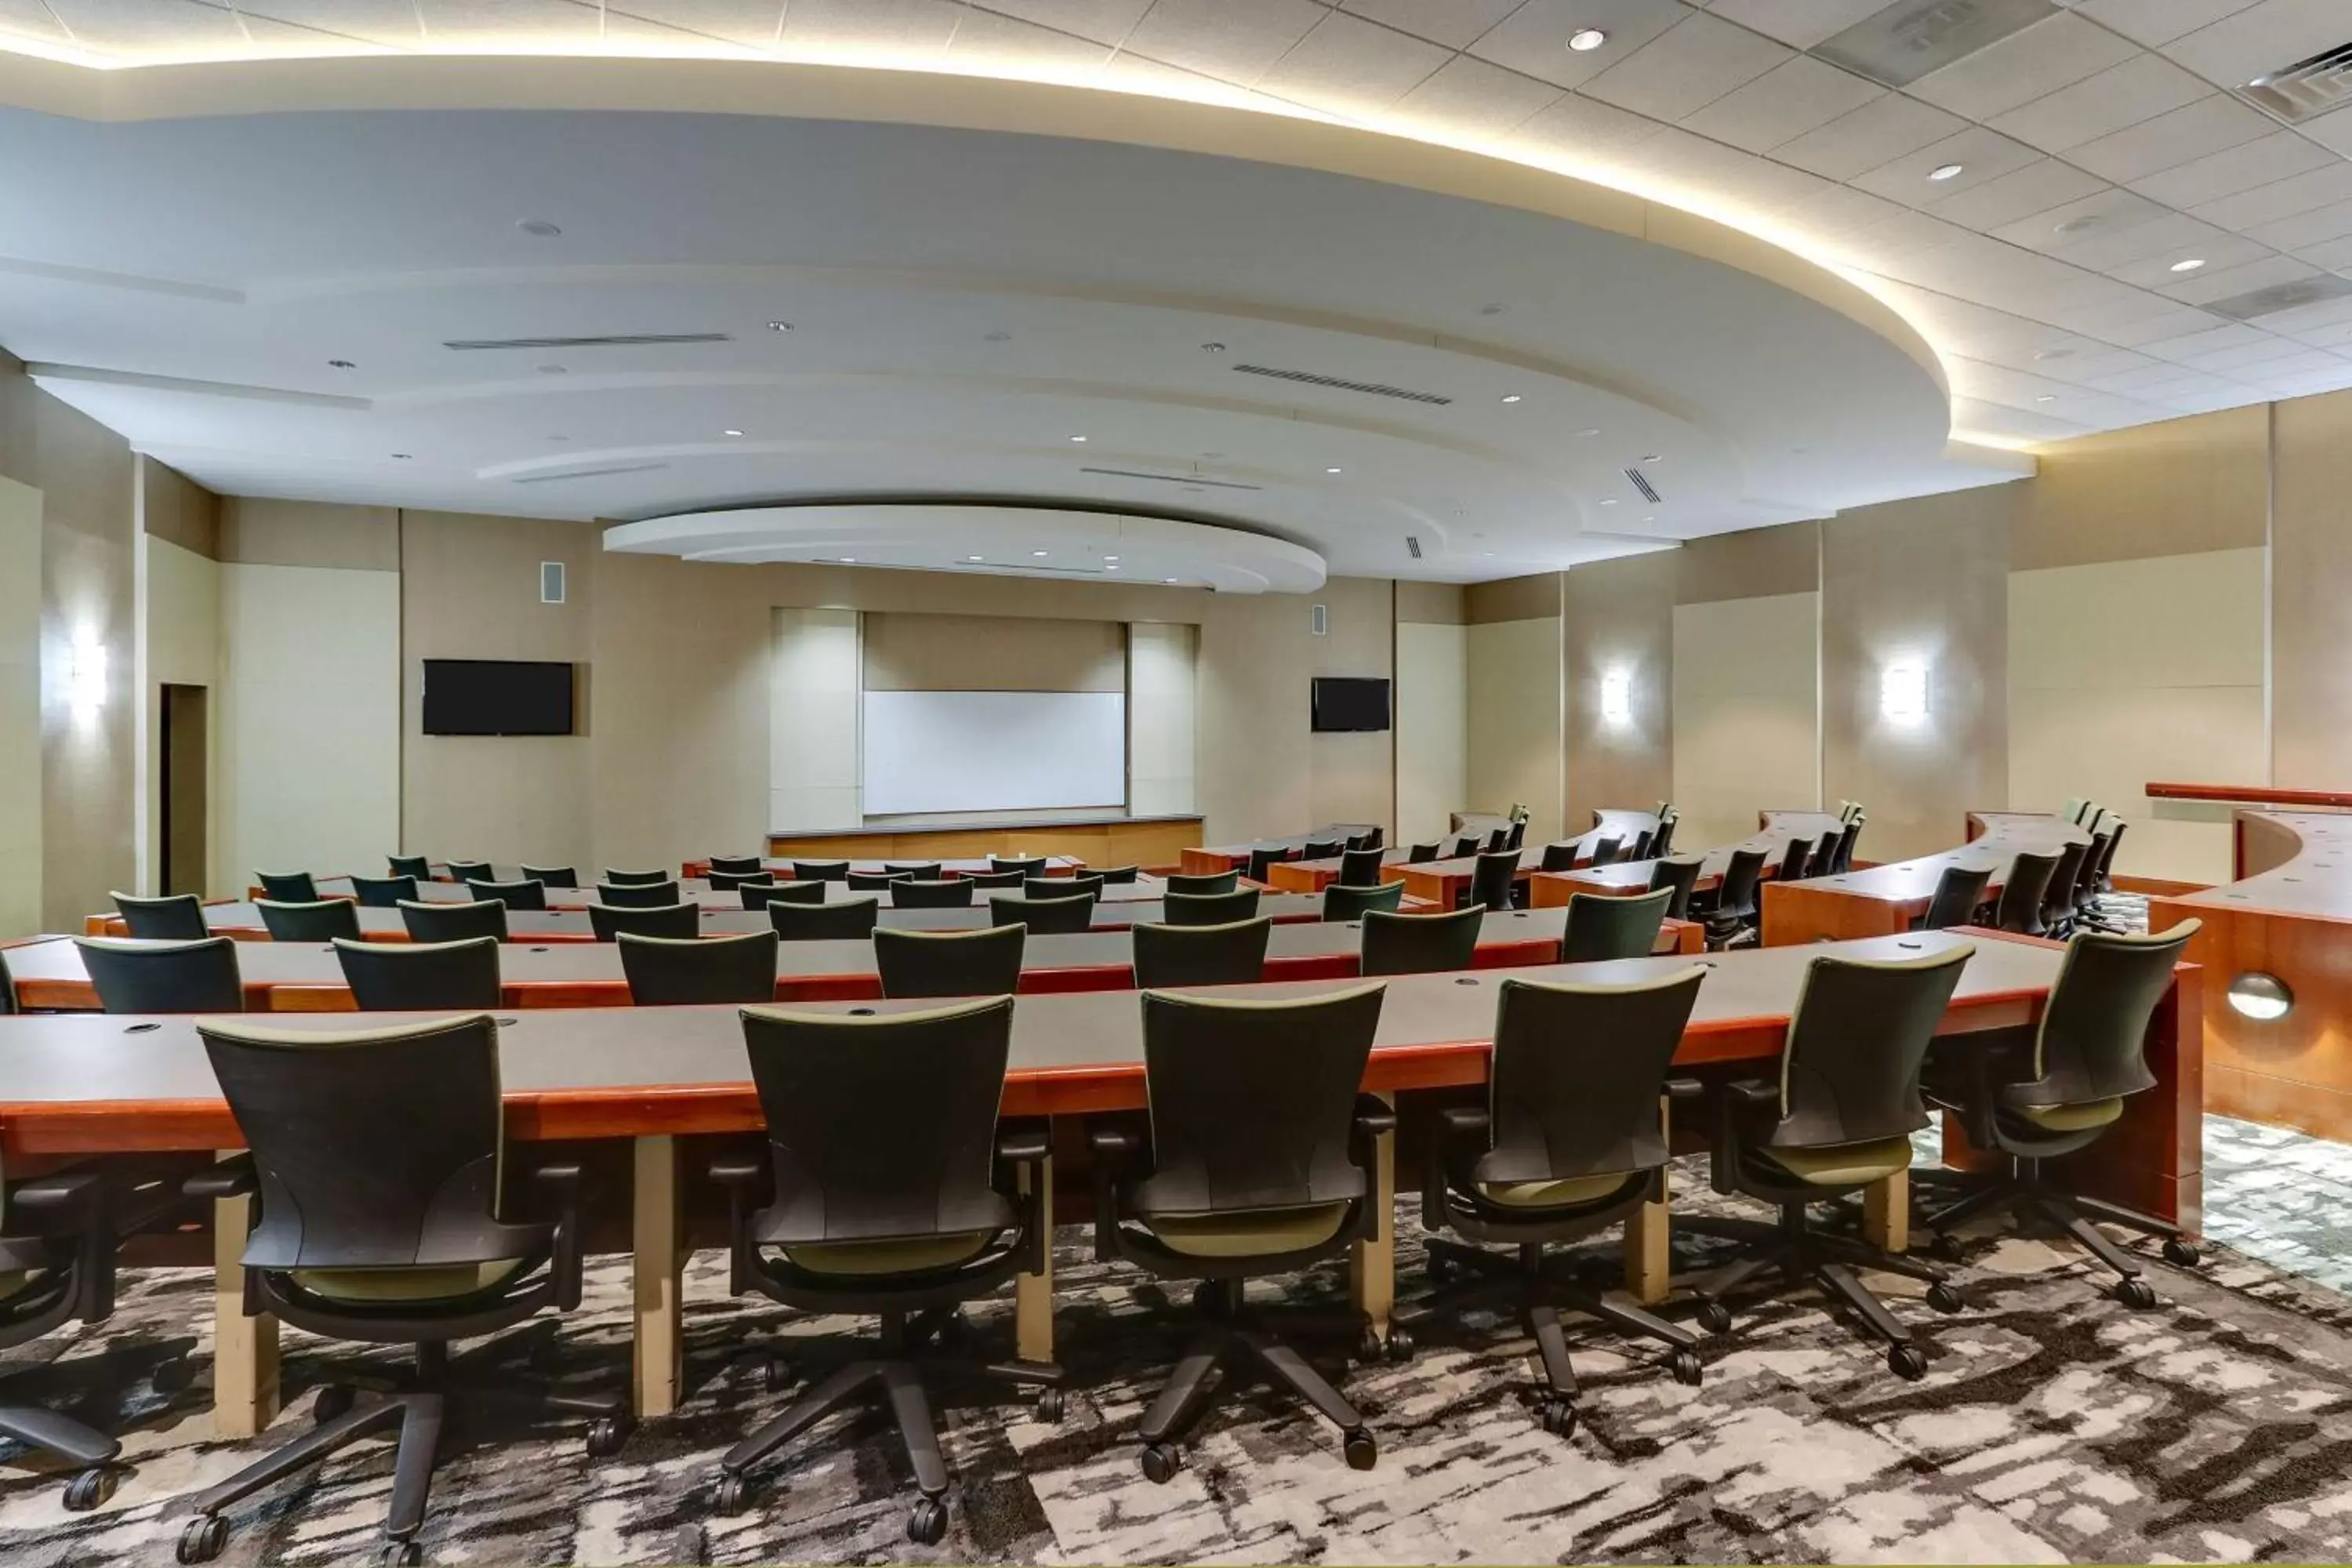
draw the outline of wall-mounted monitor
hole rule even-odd
[[[1391,682],[1384,679],[1359,678],[1316,678],[1312,683],[1312,730],[1318,732],[1339,731],[1384,731],[1391,728]]]
[[[425,735],[519,736],[571,734],[574,732],[574,666],[566,662],[425,659],[421,725]]]

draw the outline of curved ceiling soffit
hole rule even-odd
[[[490,56],[344,56],[99,68],[0,54],[0,103],[100,121],[321,110],[526,109],[712,113],[910,124],[1144,145],[1309,169],[1549,215],[1686,252],[1763,279],[1839,313],[1890,342],[1922,369],[1949,405],[1949,381],[1933,345],[1902,313],[1844,269],[1808,256],[1786,236],[1768,237],[1718,217],[1584,176],[1310,115],[1190,101],[1114,89],[898,68],[655,57]]]

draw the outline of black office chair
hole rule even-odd
[[[1472,904],[1452,912],[1409,914],[1373,910],[1363,912],[1360,963],[1361,973],[1367,976],[1468,970],[1473,967],[1486,910],[1483,905]]]
[[[1402,881],[1391,881],[1370,888],[1350,887],[1337,883],[1326,887],[1319,918],[1323,921],[1345,921],[1360,920],[1367,910],[1394,912],[1401,903],[1404,889]]]
[[[1742,849],[1732,852],[1715,894],[1703,911],[1706,946],[1718,951],[1752,942],[1758,935],[1759,881],[1768,855],[1764,849]]]
[[[1188,894],[1171,891],[1161,900],[1164,923],[1181,926],[1223,925],[1256,918],[1262,890],[1255,887],[1248,887],[1220,894]]]
[[[902,882],[914,879],[911,873],[860,871],[853,868],[845,878],[846,884],[852,890],[866,891],[880,891],[888,889]]]
[[[20,1011],[14,985],[5,959],[5,950],[0,950],[0,1016],[16,1015]],[[0,1203],[0,1213],[5,1213],[5,1203]]]
[[[1308,839],[1304,845],[1299,856],[1302,859],[1312,860],[1339,858],[1346,848],[1345,839]]]
[[[990,855],[989,859],[990,870],[999,873],[1019,871],[1024,878],[1044,875],[1048,864],[1048,857],[1021,858],[1007,858]]]
[[[1786,883],[1805,879],[1811,861],[1814,839],[1797,837],[1790,839],[1775,876],[1776,880]]]
[[[773,1002],[776,993],[779,937],[772,931],[706,939],[680,939],[619,933],[614,941],[634,1005],[676,1005]]]
[[[873,932],[874,950],[884,996],[887,999],[1009,996],[1019,988],[1027,927],[1014,924],[967,931],[939,932],[881,928]]]
[[[244,1011],[244,993],[233,940],[223,936],[194,941],[156,942],[84,937],[73,939],[105,1014],[235,1013]]]
[[[1544,847],[1538,867],[1539,870],[1546,872],[1561,872],[1576,868],[1580,847],[1578,840],[1550,842]]]
[[[1523,849],[1528,819],[1521,817],[1512,822],[1499,847],[1507,850]]]
[[[467,879],[465,885],[475,901],[495,901],[502,904],[511,910],[545,911],[548,908],[545,885],[530,879],[505,882],[478,880]]]
[[[402,900],[416,900],[419,896],[419,879],[404,874],[380,879],[354,875],[351,879],[355,889],[357,903],[363,908],[393,909]]]
[[[587,911],[595,942],[613,942],[621,935],[686,941],[700,938],[700,908],[692,902],[645,908],[589,905]]]
[[[540,882],[544,888],[576,889],[580,887],[576,869],[572,866],[555,867],[538,867],[524,864],[519,867],[521,879]]]
[[[434,879],[428,856],[402,856],[394,855],[387,858],[389,872],[394,877],[411,877],[420,883]]]
[[[1140,873],[1140,864],[1131,864],[1128,866],[1089,870],[1085,873],[1099,878],[1103,883],[1112,885],[1131,885],[1138,882]]]
[[[1513,904],[1520,851],[1485,852],[1476,858],[1466,901],[1497,911],[1508,910]]]
[[[708,858],[708,870],[715,874],[750,875],[759,873],[766,868],[762,858],[758,855],[739,857],[714,855]]]
[[[1350,835],[1344,839],[1343,852],[1379,847],[1381,834],[1379,828],[1365,833]]]
[[[1810,1227],[1808,1206],[1848,1196],[1909,1169],[1914,1155],[1910,1134],[1929,1124],[1919,1093],[1923,1058],[1974,948],[1960,944],[1947,952],[1907,960],[1871,961],[1820,956],[1811,960],[1785,1040],[1778,1079],[1727,1082],[1716,1096],[1710,1165],[1715,1190],[1758,1197],[1779,1207],[1777,1224],[1684,1217],[1677,1224],[1703,1234],[1731,1235],[1753,1248],[1698,1283],[1701,1323],[1715,1333],[1729,1330],[1727,1295],[1758,1274],[1770,1272],[1782,1288],[1810,1282],[1846,1308],[1863,1332],[1889,1343],[1887,1365],[1906,1380],[1923,1376],[1927,1363],[1910,1331],[1855,1275],[1856,1268],[1891,1272],[1929,1283],[1927,1303],[1940,1312],[1957,1311],[1962,1303],[1939,1267]]]
[[[976,888],[970,879],[910,879],[895,883],[890,889],[891,907],[901,909],[928,908],[972,908]]]
[[[357,939],[362,934],[357,904],[351,900],[332,899],[302,903],[289,903],[260,899],[255,905],[273,942],[318,942],[341,938]]]
[[[1272,926],[1271,918],[1257,918],[1214,925],[1139,923],[1131,931],[1134,984],[1139,988],[1256,984],[1262,977]]]
[[[992,1296],[1018,1272],[1042,1273],[1049,1242],[1039,1194],[1050,1142],[1042,1125],[999,1126],[997,1112],[1009,1055],[1013,999],[1002,997],[921,1011],[863,1017],[747,1008],[742,1028],[768,1133],[763,1155],[725,1155],[709,1168],[730,1199],[730,1289],[758,1292],[815,1318],[851,1313],[880,1316],[880,1342],[812,1383],[793,1404],[730,1449],[720,1461],[718,1510],[737,1514],[749,1506],[751,1467],[874,1384],[886,1394],[920,1494],[908,1519],[909,1539],[934,1546],[945,1534],[949,1479],[927,1399],[925,1372],[934,1366],[1041,1388],[1037,1412],[1047,1420],[1060,1417],[1062,1369],[1050,1363],[992,1358],[962,1345],[961,1304]]]
[[[1831,870],[1832,874],[1842,875],[1852,871],[1854,849],[1860,834],[1865,825],[1866,818],[1857,816],[1848,820],[1838,840]]]
[[[1666,1363],[1677,1381],[1696,1386],[1703,1377],[1696,1335],[1632,1303],[1621,1303],[1581,1283],[1547,1247],[1580,1242],[1628,1220],[1643,1204],[1665,1199],[1668,1152],[1661,1100],[1696,1100],[1701,1084],[1668,1077],[1706,971],[1694,965],[1661,977],[1622,985],[1540,984],[1507,978],[1501,983],[1486,1106],[1440,1110],[1423,1156],[1422,1222],[1428,1231],[1454,1230],[1473,1246],[1433,1236],[1426,1243],[1427,1269],[1435,1293],[1417,1306],[1408,1324],[1418,1336],[1429,1319],[1505,1303],[1516,1307],[1536,1345],[1548,1392],[1538,1417],[1543,1429],[1565,1436],[1575,1428],[1577,1385],[1559,1315],[1561,1307],[1670,1347]]]
[[[1492,830],[1486,838],[1481,853],[1500,853],[1510,847],[1510,829],[1504,827],[1498,827]]]
[[[793,877],[794,880],[825,881],[846,881],[850,868],[850,862],[845,859],[834,860],[793,860]]]
[[[2164,1238],[2164,1257],[2177,1266],[2194,1267],[2200,1256],[2179,1226],[2097,1199],[2074,1195],[2045,1181],[2042,1163],[2075,1153],[2098,1141],[2121,1119],[2126,1099],[2158,1084],[2143,1059],[2147,1024],[2172,982],[2174,966],[2202,922],[2190,919],[2158,934],[2082,932],[2073,938],[2038,1024],[2026,1027],[1967,1037],[1932,1057],[1926,1079],[1928,1100],[1959,1118],[1972,1145],[2007,1156],[2008,1170],[1993,1177],[1957,1176],[1948,1180],[1969,1194],[1927,1217],[1945,1256],[1957,1258],[1951,1229],[1979,1215],[2005,1209],[2020,1223],[2039,1219],[2065,1232],[2116,1277],[2115,1296],[2129,1306],[2145,1310],[2156,1302],[2137,1259],[2116,1246],[2093,1222],[2101,1221]]]
[[[746,910],[763,910],[777,903],[803,905],[819,905],[826,902],[826,883],[820,881],[797,881],[742,884],[736,889]]]
[[[448,865],[449,879],[457,882],[497,880],[492,863],[453,860]]]
[[[1571,894],[1567,907],[1561,961],[1573,963],[1652,956],[1673,896],[1672,889],[1654,890],[1636,897],[1615,897],[1585,893]]]
[[[1192,1296],[1202,1324],[1140,1424],[1143,1473],[1157,1484],[1171,1479],[1179,1464],[1174,1442],[1207,1403],[1218,1364],[1240,1353],[1273,1384],[1303,1398],[1341,1429],[1348,1465],[1364,1470],[1376,1463],[1377,1443],[1349,1403],[1275,1332],[1277,1312],[1244,1303],[1246,1279],[1297,1272],[1380,1232],[1375,1138],[1396,1125],[1393,1111],[1359,1093],[1385,988],[1372,984],[1329,994],[1269,1003],[1145,991],[1142,999],[1149,1121],[1097,1119],[1089,1131],[1096,1163],[1096,1257],[1126,1259],[1161,1279],[1201,1281]],[[1308,1326],[1349,1333],[1364,1350],[1379,1342],[1361,1314],[1320,1312],[1307,1319]]]
[[[2045,935],[2063,941],[2072,934],[2075,910],[2074,890],[2091,846],[2085,842],[2063,845],[2058,852],[2042,897],[2040,918]]]
[[[1024,896],[1034,900],[1087,895],[1099,900],[1106,882],[1099,876],[1079,874],[1061,877],[1033,876],[1025,879],[1022,888]]]
[[[773,929],[782,941],[859,940],[870,937],[877,927],[880,898],[870,896],[863,898],[807,904],[772,900],[766,908]]]
[[[2018,853],[2014,858],[1996,903],[1994,923],[2004,931],[2040,937],[2045,932],[2041,914],[2045,895],[2059,861],[2058,854]]]
[[[386,1427],[400,1430],[381,1562],[413,1563],[454,1373],[481,1352],[452,1361],[450,1342],[492,1335],[546,1311],[574,1310],[582,1292],[581,1168],[565,1161],[510,1158],[505,1144],[495,1025],[485,1016],[346,1032],[268,1028],[210,1020],[199,1024],[212,1068],[251,1150],[188,1179],[185,1193],[205,1200],[252,1195],[255,1221],[242,1257],[245,1312],[271,1315],[309,1333],[348,1343],[414,1345],[415,1371],[386,1398],[359,1403],[348,1384],[322,1386],[312,1408],[316,1426],[196,1498],[177,1545],[181,1563],[210,1561],[226,1548],[230,1506]],[[539,1415],[555,1410],[593,1415],[586,1447],[594,1458],[617,1452],[629,1428],[625,1404],[540,1389],[492,1395]],[[552,1220],[510,1220],[511,1194],[530,1193]]]
[[[1985,890],[1994,868],[1948,865],[1941,873],[1927,910],[1914,929],[1940,930],[1971,923],[1979,906],[1984,902]]]
[[[663,870],[633,870],[607,868],[601,879],[603,884],[625,886],[655,886],[676,879],[672,873]]]
[[[149,899],[114,892],[109,894],[124,921],[126,932],[132,939],[152,941],[203,941],[211,935],[203,910],[203,900],[194,893]]]
[[[1819,839],[1805,873],[1807,879],[1825,877],[1834,873],[1837,855],[1844,837],[1843,829],[1822,834]]]
[[[338,939],[333,945],[357,1008],[362,1012],[442,1011],[494,1011],[503,1004],[499,941],[484,937],[449,942],[375,943]]]
[[[1692,857],[1677,858],[1657,858],[1654,860],[1649,887],[1654,890],[1664,889],[1671,893],[1666,911],[1669,919],[1685,920],[1690,917],[1694,891],[1704,863],[1700,858]]]
[[[2104,829],[2094,835],[2079,867],[2072,898],[2074,918],[2082,921],[2094,913],[2098,897],[2099,868],[2105,858],[2108,846],[2113,837],[2112,832]]]
[[[648,908],[671,906],[684,900],[679,882],[674,879],[656,883],[600,883],[596,889],[596,900],[608,906],[622,908]]]
[[[884,861],[882,868],[887,875],[910,878],[919,880],[929,881],[941,879],[943,873],[942,862],[933,860],[918,862]]]
[[[1671,815],[1663,816],[1651,845],[1651,854],[1654,858],[1664,858],[1671,853],[1673,840],[1678,818]]]
[[[1223,872],[1190,875],[1178,873],[1165,877],[1165,889],[1168,893],[1193,895],[1230,893],[1238,889],[1240,872],[1230,868]]]
[[[398,905],[404,929],[412,942],[432,943],[454,942],[486,937],[501,942],[508,941],[507,905],[497,900],[459,903],[416,902],[404,901]]]
[[[1588,858],[1588,863],[1594,868],[1605,867],[1615,862],[1622,843],[1621,837],[1603,837],[1595,839],[1591,845]]]
[[[776,885],[776,873],[763,869],[759,871],[740,872],[711,871],[705,879],[712,891],[733,891],[751,885]]]
[[[1423,864],[1438,859],[1442,845],[1438,840],[1409,845],[1405,857],[1405,864]]]
[[[1456,859],[1466,858],[1480,852],[1482,840],[1477,834],[1465,834],[1455,838],[1444,858]]]
[[[2112,826],[2105,852],[2098,865],[2096,882],[2097,891],[2102,894],[2112,894],[2115,890],[2112,879],[2112,867],[2128,824],[2119,819],[2112,819]]]
[[[1297,858],[1296,852],[1279,847],[1254,848],[1250,852],[1246,873],[1247,880],[1263,885],[1267,881],[1272,865]]]
[[[1001,927],[1017,923],[1025,925],[1033,934],[1068,934],[1091,931],[1097,900],[1089,895],[1050,899],[1032,899],[1002,893],[990,901],[991,925]]]
[[[969,882],[977,889],[1016,889],[1024,885],[1030,874],[1022,870],[1015,869],[1007,871],[963,872],[958,879]]]
[[[1651,849],[1654,835],[1653,830],[1645,829],[1638,832],[1624,858],[1631,862],[1646,861],[1652,858]]]
[[[305,903],[320,901],[320,897],[313,877],[309,872],[278,873],[257,871],[256,878],[263,898],[287,903]]]

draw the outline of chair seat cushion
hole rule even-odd
[[[2085,1131],[2112,1123],[2122,1115],[2124,1099],[2117,1097],[2067,1105],[2043,1106],[2003,1105],[2001,1113],[2029,1123],[2040,1131],[2061,1133]]]
[[[1329,1240],[1345,1222],[1349,1205],[1342,1202],[1216,1214],[1144,1215],[1142,1223],[1171,1250],[1189,1256],[1213,1258],[1274,1256],[1315,1247]]]
[[[1760,1159],[1809,1184],[1826,1186],[1866,1184],[1907,1169],[1912,1163],[1913,1148],[1907,1137],[1817,1147],[1759,1148],[1753,1151]]]
[[[1505,1205],[1544,1208],[1589,1204],[1617,1195],[1626,1186],[1628,1173],[1568,1178],[1516,1182],[1476,1182],[1475,1192],[1488,1202]]]
[[[493,1289],[522,1268],[526,1259],[513,1258],[476,1264],[293,1269],[288,1274],[295,1284],[311,1294],[334,1301],[352,1303],[408,1303],[456,1299]]]
[[[16,1268],[0,1270],[0,1304],[13,1301],[44,1279],[48,1272],[41,1268]]]
[[[929,1236],[792,1244],[782,1250],[794,1265],[811,1273],[841,1276],[875,1277],[917,1273],[954,1267],[980,1256],[998,1233],[992,1229]]]

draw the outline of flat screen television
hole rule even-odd
[[[574,732],[574,666],[566,662],[425,659],[421,727],[426,735],[522,736],[527,735],[568,735]]]
[[[1384,679],[1359,678],[1316,678],[1312,683],[1312,731],[1319,732],[1349,731],[1383,731],[1391,729],[1390,681]]]

